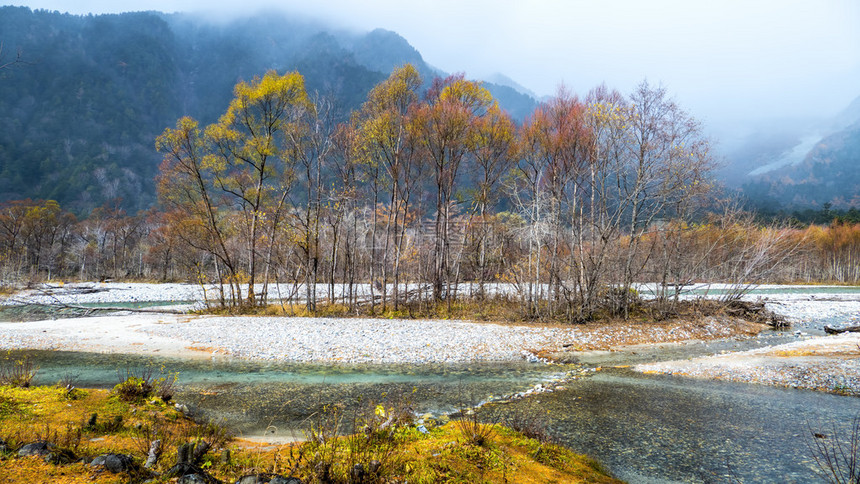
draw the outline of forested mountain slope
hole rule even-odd
[[[785,209],[821,208],[825,206],[840,209],[860,208],[860,97],[830,124],[835,127],[829,130],[820,129],[828,134],[810,139],[814,142],[801,152],[797,153],[799,162],[764,173],[743,185],[743,192],[753,205],[766,210]],[[794,150],[804,146],[801,142]]]
[[[393,67],[407,62],[414,63],[428,84],[438,73],[424,62],[420,54],[396,33],[380,30],[360,34],[334,30],[316,22],[270,13],[220,24],[183,14],[167,15],[155,12],[78,16],[21,7],[0,7],[0,38],[7,56],[19,50],[25,62],[0,72],[0,200],[35,198],[58,200],[64,207],[82,215],[110,200],[121,198],[123,207],[132,212],[150,207],[155,201],[154,178],[161,158],[154,148],[154,138],[185,114],[206,123],[214,122],[232,97],[232,87],[240,80],[249,80],[270,70],[302,72],[308,89],[334,98],[338,111],[345,114],[359,106],[373,86],[385,78]],[[521,119],[535,107],[535,100],[506,86],[487,85],[504,107]]]

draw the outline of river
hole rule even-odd
[[[812,458],[813,432],[825,434],[831,439],[847,435],[854,418],[860,416],[860,399],[811,391],[641,374],[622,367],[637,362],[690,357],[778,344],[795,338],[793,331],[766,333],[751,339],[672,345],[624,351],[583,354],[578,365],[547,365],[536,363],[452,365],[379,365],[345,366],[263,363],[238,360],[196,361],[135,356],[42,351],[28,352],[41,367],[36,383],[54,383],[66,375],[76,375],[79,386],[109,387],[118,381],[118,372],[147,366],[179,372],[178,399],[200,415],[226,423],[240,435],[282,440],[300,438],[307,418],[332,403],[343,403],[348,412],[376,402],[403,400],[418,414],[451,412],[540,386],[560,389],[483,406],[478,414],[487,421],[508,422],[525,414],[538,415],[550,436],[575,450],[596,457],[615,475],[632,483],[695,482],[825,482]],[[818,333],[822,324],[857,319],[857,289],[839,292],[826,288],[793,294],[777,304],[793,313],[798,330]]]

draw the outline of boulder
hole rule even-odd
[[[54,445],[44,441],[39,441],[26,444],[19,449],[18,454],[19,457],[32,456],[38,456],[43,457],[48,455],[51,451],[55,449]]]
[[[101,466],[113,473],[120,473],[127,472],[134,469],[134,462],[132,457],[128,455],[122,454],[109,453],[97,456],[89,465],[93,467]]]
[[[194,474],[190,474],[182,476],[177,482],[177,484],[209,484],[210,481],[201,475],[196,473]]]

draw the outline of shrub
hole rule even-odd
[[[124,402],[138,402],[150,397],[153,393],[154,388],[150,382],[143,378],[134,376],[130,376],[123,381],[119,383],[113,388],[113,392]]]
[[[33,363],[28,356],[17,359],[11,358],[11,354],[7,353],[6,357],[0,364],[0,385],[25,388],[29,387],[38,370],[38,366]]]
[[[150,366],[138,369],[126,369],[124,373],[118,373],[119,383],[114,387],[113,391],[122,401],[129,402],[138,402],[152,397],[157,396],[166,402],[172,399],[178,374],[170,372],[165,373],[164,368],[158,373],[166,376],[156,377],[156,373]]]
[[[469,410],[461,413],[460,417],[454,420],[455,425],[462,434],[467,443],[478,446],[482,446],[491,440],[496,428],[496,423],[483,424],[479,421],[476,412]]]

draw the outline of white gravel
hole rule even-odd
[[[286,360],[304,362],[316,361],[358,363],[453,363],[457,362],[521,360],[532,356],[537,349],[550,345],[558,346],[576,336],[574,330],[556,330],[443,320],[427,320],[255,317],[207,317],[194,319],[183,325],[163,325],[146,328],[147,333],[170,338],[195,339],[201,344],[221,347],[230,355],[245,358]]]
[[[634,369],[647,373],[674,374],[697,378],[708,378],[750,383],[756,383],[833,392],[860,396],[860,333],[845,333],[840,335],[816,337],[776,346],[714,356],[637,365]]]
[[[535,360],[545,351],[603,348],[654,341],[679,341],[692,338],[707,339],[732,336],[738,331],[732,322],[715,320],[664,326],[636,325],[628,327],[540,327],[505,325],[443,320],[406,320],[259,317],[204,317],[153,315],[117,315],[111,316],[22,323],[0,323],[0,348],[68,349],[72,350],[208,357],[222,355],[242,358],[284,360],[303,362],[382,363],[402,362],[423,363],[488,361]],[[6,303],[32,302],[78,304],[101,303],[129,303],[151,301],[202,301],[204,290],[197,284],[84,283],[80,284],[55,284],[19,293],[7,299]],[[860,318],[860,291],[823,295],[791,294],[799,286],[762,286],[766,289],[786,288],[786,294],[751,295],[750,299],[764,298],[770,309],[799,321],[820,322],[824,318],[845,322]],[[280,289],[285,293],[292,288],[284,284]],[[270,294],[277,294],[279,288],[271,287]]]
[[[451,363],[485,361],[537,360],[536,351],[547,346],[558,347],[576,337],[576,330],[524,327],[442,320],[399,320],[320,318],[175,316],[170,315],[111,316],[0,324],[0,348],[60,349],[117,353],[133,353],[193,357],[228,356],[252,359],[311,362],[370,363]]]

